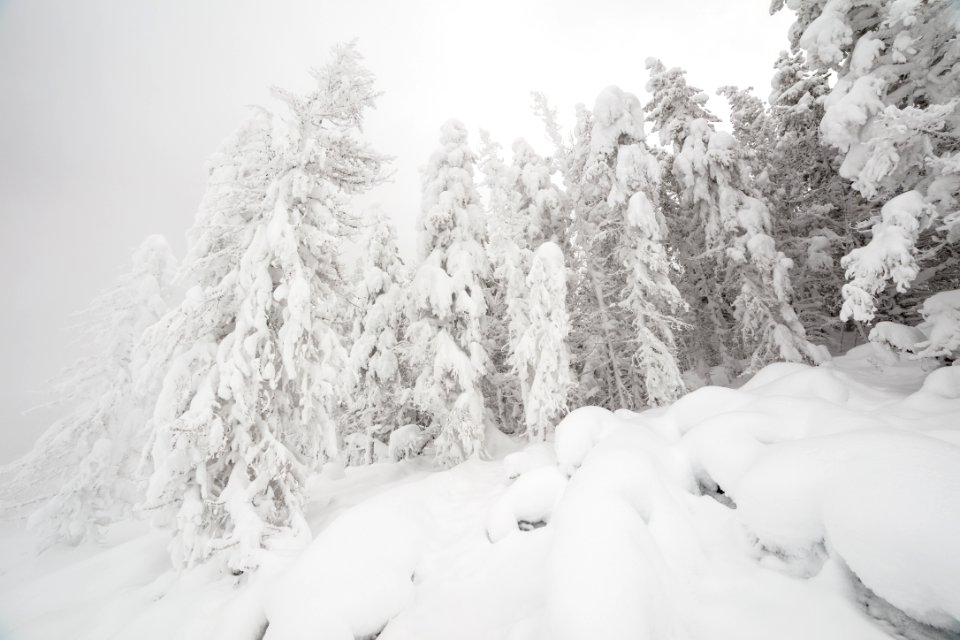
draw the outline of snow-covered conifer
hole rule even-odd
[[[836,171],[835,152],[823,143],[819,125],[823,115],[823,98],[829,91],[829,76],[826,72],[809,69],[801,52],[782,52],[776,62],[771,86],[769,115],[774,143],[767,168],[768,180],[761,187],[774,215],[776,243],[794,263],[791,278],[794,292],[793,305],[809,337],[823,342],[831,339],[838,331],[843,273],[839,266],[840,259],[855,244],[852,229],[865,215],[864,201]]]
[[[357,222],[347,210],[347,198],[380,182],[385,161],[357,136],[364,113],[378,95],[355,47],[336,46],[332,61],[315,73],[316,87],[304,96],[277,91],[287,110],[279,120],[260,110],[228,143],[213,164],[206,195],[191,234],[191,250],[182,272],[185,284],[191,285],[185,300],[148,333],[152,354],[150,375],[163,375],[163,388],[152,417],[151,476],[144,507],[176,531],[170,550],[176,565],[189,565],[219,555],[234,572],[257,568],[260,550],[277,534],[304,535],[309,531],[301,512],[306,478],[325,459],[337,455],[337,434],[331,413],[348,359],[334,324],[343,289],[338,252],[343,239],[351,237]]]
[[[516,214],[520,195],[514,187],[516,180],[516,169],[504,162],[501,145],[493,139],[487,131],[481,129],[478,162],[482,179],[481,186],[486,195],[486,247],[491,269],[491,277],[484,283],[486,287],[487,313],[482,323],[484,348],[488,355],[490,366],[482,382],[486,405],[495,415],[498,427],[505,432],[519,432],[523,427],[522,400],[519,382],[510,365],[511,325],[522,312],[522,300],[525,294],[524,277],[529,251],[522,241],[524,226]]]
[[[733,133],[743,152],[756,186],[763,192],[769,177],[767,173],[774,144],[773,137],[773,123],[765,103],[752,93],[751,88],[743,89],[728,85],[719,88],[717,94],[725,97],[730,107],[730,123],[733,129]]]
[[[505,403],[503,395],[517,387],[517,412],[520,424],[527,424],[520,401],[522,394],[516,380],[516,367],[511,364],[520,337],[528,323],[528,302],[533,293],[528,289],[527,278],[534,252],[545,240],[558,238],[564,233],[565,201],[562,193],[552,180],[553,168],[550,162],[536,153],[526,140],[518,139],[512,144],[513,160],[509,167],[488,162],[483,163],[487,184],[496,180],[499,186],[501,206],[493,208],[491,213],[494,223],[491,227],[489,242],[499,296],[495,297],[492,311],[503,318],[507,329],[503,339],[496,341],[489,352],[494,355],[493,347],[507,353],[510,379],[504,380],[502,375],[496,380],[498,406],[502,407]]]
[[[662,244],[664,222],[658,208],[659,163],[644,143],[643,112],[636,97],[611,86],[599,94],[592,114],[582,110],[564,171],[573,208],[571,251],[576,277],[572,308],[573,327],[572,346],[579,358],[580,384],[584,392],[593,395],[592,402],[612,408],[660,404],[676,398],[683,386],[675,359],[674,327],[683,302],[670,276],[675,267]]]
[[[688,338],[691,352],[698,353],[707,345],[706,362],[698,355],[689,358],[691,365],[719,365],[729,368],[755,370],[772,359],[798,360],[823,358],[822,352],[809,343],[790,303],[791,286],[788,271],[792,263],[774,244],[769,210],[752,181],[744,153],[732,135],[715,130],[711,122],[717,119],[704,109],[706,96],[686,83],[682,70],[666,68],[659,60],[651,59],[646,62],[651,77],[647,87],[652,97],[649,109],[654,126],[664,144],[673,145],[671,172],[682,215],[674,222],[673,234],[688,274],[686,299],[694,301],[694,323],[698,335]]]
[[[1,471],[4,509],[15,515],[34,511],[27,522],[42,549],[57,542],[75,543],[100,536],[103,526],[129,516],[141,488],[136,470],[146,437],[145,425],[157,393],[156,387],[135,388],[134,380],[145,355],[139,343],[144,330],[163,316],[172,300],[175,261],[164,237],[155,235],[147,238],[133,254],[131,271],[119,278],[115,286],[98,296],[81,315],[81,337],[94,352],[64,371],[55,384],[59,404],[75,403],[75,407],[43,434],[30,453]]]
[[[421,262],[413,278],[411,290],[411,324],[408,330],[410,359],[418,374],[412,399],[431,419],[430,429],[435,436],[436,456],[443,462],[454,463],[481,452],[483,448],[485,424],[485,405],[481,387],[482,378],[489,368],[489,359],[483,345],[482,320],[487,309],[483,281],[490,276],[489,260],[483,244],[486,231],[478,196],[473,181],[475,155],[468,145],[466,127],[458,121],[449,121],[441,127],[440,148],[434,152],[423,172],[422,210],[419,220],[419,253]]]
[[[554,242],[545,242],[533,253],[530,269],[526,279],[526,288],[529,293],[525,307],[524,324],[513,328],[518,331],[511,354],[511,362],[521,381],[527,437],[532,441],[543,441],[567,405],[567,394],[573,382],[566,339],[569,327],[566,305],[566,272],[562,251]]]
[[[837,79],[824,101],[825,110],[820,125],[824,141],[841,153],[840,175],[850,180],[855,188],[876,206],[868,247],[854,250],[843,260],[849,282],[844,287],[842,317],[868,322],[877,314],[877,297],[891,282],[901,294],[917,286],[926,294],[954,285],[957,269],[946,266],[955,261],[960,234],[960,141],[960,49],[955,45],[960,16],[950,0],[882,2],[854,8],[848,0],[800,0],[788,4],[798,17],[791,30],[792,46],[805,50],[813,66],[836,71]],[[775,1],[774,11],[784,5]]]
[[[559,242],[565,235],[567,207],[564,194],[553,181],[554,168],[552,162],[537,153],[527,141],[521,138],[514,141],[512,146],[515,183],[512,190],[517,196],[514,217],[520,224],[520,236],[524,244],[534,251],[544,241]]]
[[[400,258],[395,229],[384,214],[375,212],[364,246],[364,265],[357,295],[358,314],[353,333],[350,354],[350,367],[353,385],[347,395],[349,426],[344,428],[345,435],[355,431],[365,437],[366,449],[365,463],[371,463],[375,440],[386,442],[391,430],[403,424],[402,415],[407,395],[399,350],[404,328],[404,297],[409,277],[405,266]]]

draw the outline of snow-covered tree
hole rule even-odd
[[[734,135],[741,149],[746,150],[752,181],[771,212],[771,234],[777,246],[791,261],[792,304],[809,337],[821,343],[835,339],[839,329],[840,290],[843,280],[842,272],[838,267],[840,258],[852,245],[851,228],[862,212],[861,199],[836,172],[833,150],[823,146],[819,130],[823,97],[829,91],[827,74],[810,70],[805,66],[803,55],[782,52],[776,63],[769,108],[748,91],[725,86],[718,91],[729,100]]]
[[[348,410],[347,419],[349,423],[344,429],[345,436],[355,432],[364,435],[366,444],[364,462],[371,463],[375,440],[386,441],[391,430],[405,423],[402,418],[407,399],[400,347],[405,325],[404,309],[406,302],[404,298],[409,278],[407,270],[400,257],[394,227],[385,215],[376,211],[364,244],[362,277],[355,297],[358,310],[358,316],[353,330],[350,354],[350,367],[353,383],[347,395]]]
[[[670,277],[675,268],[662,243],[664,221],[658,210],[659,164],[644,142],[643,113],[637,97],[611,86],[599,95],[592,113],[580,108],[573,144],[565,162],[565,178],[573,208],[570,246],[576,277],[571,308],[573,323],[572,347],[578,359],[581,393],[595,403],[612,408],[660,404],[676,398],[683,386],[675,359],[674,328],[683,303]]]
[[[41,549],[58,542],[75,544],[85,539],[99,539],[104,526],[129,516],[133,505],[137,500],[141,482],[136,473],[141,451],[146,438],[145,426],[157,392],[155,387],[135,388],[134,378],[145,357],[139,341],[145,329],[163,316],[172,300],[175,262],[165,238],[156,235],[148,237],[133,254],[131,271],[119,278],[114,287],[97,296],[80,317],[81,338],[93,352],[63,372],[56,382],[57,404],[74,404],[73,408],[43,434],[30,453],[0,471],[2,479],[2,508],[12,515],[24,515],[32,510],[28,523]]]
[[[521,387],[512,360],[518,338],[527,325],[527,305],[530,294],[526,281],[534,250],[549,238],[557,239],[564,231],[566,206],[563,194],[552,179],[553,165],[540,155],[523,139],[516,139],[512,145],[513,159],[509,166],[501,158],[499,145],[493,142],[485,132],[481,132],[480,164],[489,197],[488,247],[494,274],[491,290],[488,326],[493,330],[488,336],[487,349],[494,367],[486,382],[491,391],[486,395],[496,409],[500,428],[511,432],[525,427]]]
[[[854,3],[849,0],[798,0],[787,4],[798,16],[791,30],[791,45],[806,51],[809,61],[817,68],[836,71],[837,79],[826,98],[820,126],[824,141],[842,154],[839,173],[876,206],[868,245],[851,251],[842,261],[849,282],[843,289],[841,317],[869,322],[877,314],[877,297],[891,283],[901,295],[912,287],[926,294],[942,289],[951,289],[957,280],[957,242],[960,237],[960,87],[960,52],[956,36],[960,20],[955,3],[947,0]],[[784,1],[778,0],[772,10],[783,8]]]
[[[761,186],[774,214],[776,243],[794,263],[791,278],[794,292],[793,305],[810,339],[824,342],[832,339],[839,328],[840,292],[843,282],[843,272],[839,267],[840,259],[854,245],[853,228],[865,215],[864,201],[837,172],[838,164],[834,150],[824,145],[819,127],[823,114],[823,98],[829,91],[829,74],[809,68],[802,53],[782,52],[776,61],[769,99],[773,146],[767,171],[769,180]]]
[[[175,528],[171,551],[175,565],[190,565],[218,555],[234,572],[257,568],[260,550],[276,535],[304,536],[310,532],[301,512],[306,478],[324,459],[337,455],[337,437],[332,412],[348,358],[333,322],[344,294],[338,252],[344,239],[351,237],[357,222],[347,210],[348,196],[368,190],[383,177],[384,159],[358,137],[362,117],[378,95],[354,45],[335,47],[332,61],[315,73],[316,87],[304,96],[277,91],[286,113],[278,119],[261,110],[237,132],[214,161],[206,195],[191,234],[191,249],[182,271],[183,282],[191,286],[183,303],[148,332],[151,361],[147,376],[163,376],[163,387],[153,414],[149,463],[153,470],[143,508],[157,513],[157,521]]]
[[[767,107],[763,101],[752,93],[752,88],[743,89],[730,85],[719,87],[717,94],[725,97],[730,107],[730,121],[734,136],[743,152],[753,180],[757,188],[764,192],[769,178],[768,172],[775,143],[773,139],[773,122]]]
[[[411,289],[411,323],[408,330],[410,359],[414,369],[420,371],[414,387],[413,400],[431,419],[430,431],[435,435],[436,457],[443,462],[454,463],[481,452],[483,448],[485,424],[485,405],[480,382],[489,368],[489,359],[483,345],[482,320],[487,309],[483,282],[490,277],[489,259],[483,245],[486,232],[480,201],[473,182],[475,155],[468,145],[466,127],[458,121],[449,121],[441,127],[440,148],[434,152],[423,172],[422,210],[418,223],[420,264],[413,278]]]
[[[526,140],[521,138],[514,141],[511,148],[513,153],[514,183],[512,192],[517,195],[513,217],[519,224],[518,235],[529,248],[535,249],[548,240],[555,243],[564,237],[567,220],[568,206],[561,190],[553,181],[554,167],[551,161],[538,154]]]
[[[522,400],[519,382],[510,365],[510,326],[523,308],[518,305],[524,294],[523,278],[529,251],[523,243],[523,224],[516,215],[520,194],[513,188],[516,181],[516,169],[504,162],[501,145],[493,139],[487,131],[481,130],[478,163],[482,178],[481,189],[486,195],[486,247],[491,269],[490,277],[485,284],[487,311],[482,326],[484,348],[488,355],[490,366],[482,382],[486,405],[494,414],[498,427],[505,432],[519,432],[523,427]]]
[[[525,422],[527,437],[532,441],[543,441],[567,406],[567,394],[573,383],[566,340],[569,328],[566,306],[566,272],[562,251],[554,242],[545,242],[533,253],[530,269],[526,279],[527,299],[522,327],[519,321],[514,328],[517,333],[511,355],[511,362],[522,385]]]
[[[753,183],[745,153],[732,135],[716,130],[711,122],[717,120],[705,109],[706,95],[687,84],[682,70],[666,68],[659,60],[649,59],[650,118],[663,144],[672,146],[671,174],[678,203],[676,221],[670,221],[687,275],[685,299],[693,301],[695,335],[688,336],[688,363],[697,369],[712,364],[735,370],[755,370],[772,359],[796,360],[824,358],[823,352],[809,343],[790,303],[791,287],[788,271],[792,262],[775,247],[768,207]]]

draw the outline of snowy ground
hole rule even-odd
[[[382,640],[627,638],[745,640],[927,638],[960,638],[960,366],[928,374],[919,363],[902,363],[870,344],[827,366],[771,365],[738,390],[707,386],[669,407],[640,414],[583,408],[559,425],[555,442],[526,449],[498,441],[493,458],[437,472],[424,460],[329,471],[312,485],[311,523],[316,539],[304,552],[277,550],[254,579],[243,582],[202,568],[176,575],[166,569],[165,539],[137,522],[114,528],[106,545],[53,550],[36,559],[19,531],[0,532],[0,635],[1,639],[82,638],[276,640],[378,638]]]

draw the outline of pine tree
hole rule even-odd
[[[412,368],[420,371],[414,387],[413,400],[431,419],[430,431],[435,435],[436,458],[447,463],[455,463],[483,451],[485,423],[485,407],[481,384],[482,378],[489,369],[489,359],[483,345],[482,319],[487,309],[483,282],[490,277],[490,265],[483,243],[486,232],[478,195],[473,184],[475,156],[468,146],[466,129],[461,122],[449,121],[441,128],[440,147],[431,157],[423,173],[423,197],[419,228],[419,252],[421,261],[411,286],[412,320],[408,332]]]
[[[93,348],[94,354],[82,359],[62,373],[55,386],[59,404],[74,403],[76,407],[46,430],[29,454],[2,470],[3,509],[10,515],[21,515],[33,509],[27,524],[42,549],[60,541],[75,545],[85,539],[100,539],[104,526],[130,516],[141,488],[137,470],[140,452],[146,438],[145,425],[157,391],[156,387],[134,388],[134,378],[146,355],[139,343],[144,330],[165,314],[173,296],[172,284],[175,262],[165,238],[156,235],[148,237],[133,254],[131,271],[118,279],[115,286],[98,296],[81,315],[81,338]]]
[[[694,326],[700,330],[688,339],[687,360],[694,369],[716,364],[732,371],[753,370],[774,359],[796,360],[824,358],[823,352],[810,344],[790,302],[791,287],[788,272],[792,262],[774,245],[769,210],[759,191],[754,187],[745,153],[730,134],[716,131],[712,124],[717,119],[705,110],[706,95],[686,83],[682,70],[666,68],[659,60],[647,60],[650,79],[647,87],[652,97],[648,110],[662,143],[672,145],[671,173],[680,210],[686,215],[670,222],[688,279],[686,299],[694,301]]]
[[[353,384],[348,395],[348,424],[343,431],[348,437],[351,433],[362,433],[365,445],[361,462],[372,463],[375,440],[385,442],[392,429],[403,424],[403,415],[407,402],[406,377],[401,366],[400,342],[405,328],[404,299],[409,278],[406,267],[400,258],[395,229],[386,216],[376,212],[365,242],[363,274],[356,297],[359,310],[352,336],[350,355],[350,368]]]
[[[170,548],[175,565],[190,565],[218,555],[233,572],[256,569],[261,551],[275,535],[307,536],[309,531],[302,513],[306,477],[325,459],[337,455],[337,436],[332,412],[348,357],[333,323],[343,294],[338,251],[344,239],[352,236],[357,223],[347,211],[348,196],[366,191],[382,179],[384,160],[357,137],[363,115],[376,98],[372,77],[352,44],[335,48],[332,61],[314,74],[318,85],[304,97],[277,91],[287,111],[281,122],[261,110],[239,130],[213,164],[207,192],[191,234],[191,250],[183,268],[183,280],[191,285],[185,300],[148,333],[153,358],[148,375],[163,376],[163,387],[152,418],[151,476],[144,507],[176,531]]]

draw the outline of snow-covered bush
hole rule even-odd
[[[494,543],[525,527],[539,527],[548,523],[554,508],[562,495],[567,483],[567,476],[554,466],[545,466],[528,471],[517,478],[491,508],[487,518],[486,529],[488,538]]]
[[[388,444],[388,454],[391,460],[398,461],[413,457],[420,454],[427,442],[427,438],[422,428],[416,424],[408,424],[399,427],[390,432]]]

